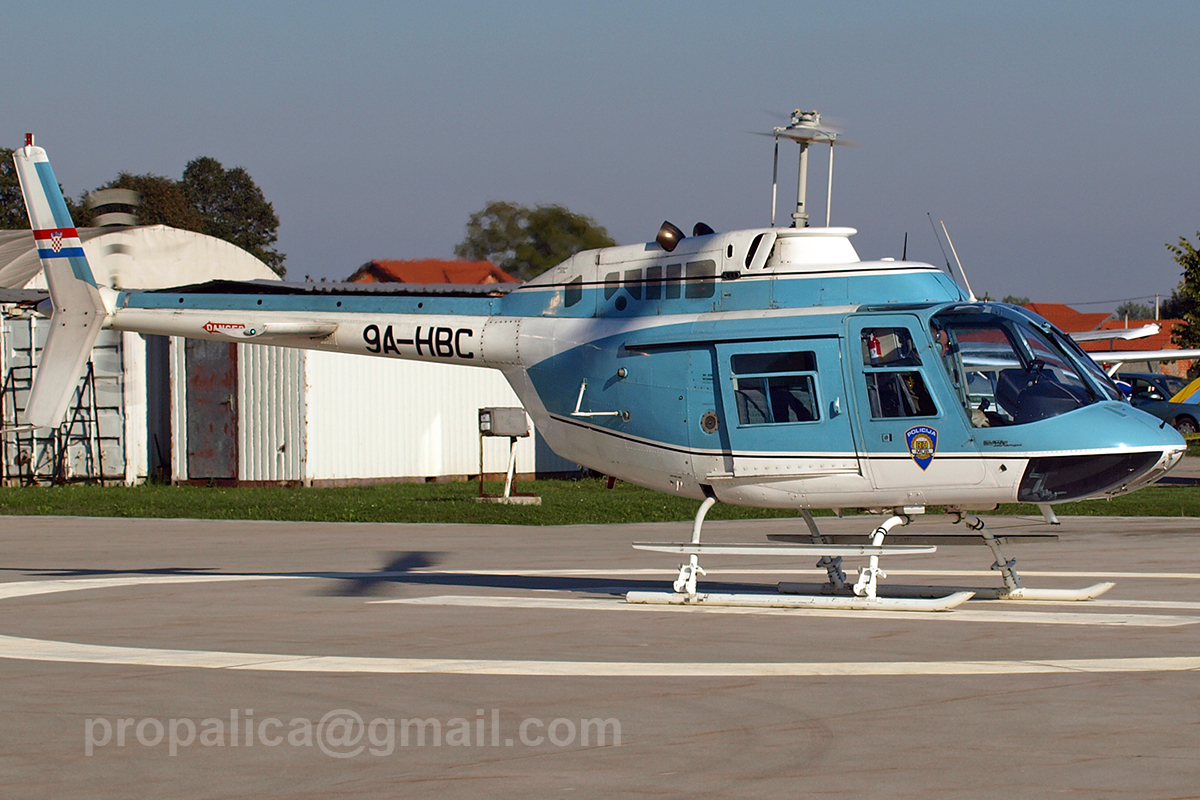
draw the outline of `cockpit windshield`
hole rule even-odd
[[[1120,393],[1098,366],[1077,345],[1047,323],[1028,318],[1013,310],[991,306],[957,306],[936,314],[930,322],[931,333],[941,350],[941,360],[975,428],[1025,424],[1054,416],[1103,400],[1120,400]]]

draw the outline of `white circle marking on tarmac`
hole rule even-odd
[[[1200,624],[1200,616],[1164,615],[1141,613],[1130,614],[1057,612],[1031,609],[1032,603],[1022,602],[1024,610],[1011,610],[1015,601],[978,601],[981,606],[990,605],[994,608],[966,609],[957,606],[952,612],[938,613],[897,610],[857,610],[835,609],[629,604],[610,599],[479,595],[441,595],[366,601],[370,604],[446,606],[492,608],[520,608],[581,611],[621,611],[633,613],[668,613],[758,616],[823,617],[844,619],[902,620],[959,623],[1049,624],[1066,625],[1148,627],[1170,627]],[[1200,612],[1200,602],[1179,607]],[[1081,606],[1080,602],[1061,603],[1049,602],[1054,605]],[[1109,607],[1124,607],[1120,602]]]
[[[46,662],[314,673],[411,674],[443,674],[516,676],[631,677],[805,677],[859,676],[923,676],[1184,671],[1200,670],[1200,656],[980,661],[817,662],[618,662],[321,656],[112,646],[52,641],[0,635],[0,658]],[[298,576],[194,576],[164,575],[0,583],[0,599],[78,590],[157,584],[173,584],[302,578]]]

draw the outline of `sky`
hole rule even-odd
[[[63,190],[76,197],[125,171],[180,177],[187,162],[201,155],[246,168],[275,207],[289,279],[344,279],[368,259],[450,258],[470,215],[493,200],[562,205],[596,219],[622,245],[652,240],[663,219],[688,230],[700,219],[719,231],[769,225],[772,139],[758,134],[786,122],[791,109],[817,110],[859,146],[838,149],[835,166],[831,223],[859,229],[853,240],[862,258],[900,257],[906,232],[909,258],[945,265],[929,220],[944,220],[976,293],[1070,303],[1085,311],[1110,310],[1122,301],[1170,294],[1181,276],[1165,244],[1200,231],[1197,99],[1200,95],[1200,3],[1190,2],[689,2],[326,2],[47,2],[7,7],[0,110],[0,144],[16,148],[29,130],[48,151]],[[783,142],[780,157],[780,219],[787,220],[794,197],[797,146]],[[811,157],[809,203],[813,221],[823,221],[827,148]]]

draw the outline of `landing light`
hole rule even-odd
[[[664,221],[661,226],[656,236],[655,241],[667,252],[672,252],[685,237],[683,231],[669,221]]]

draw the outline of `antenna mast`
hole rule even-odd
[[[826,141],[830,146],[830,156],[827,189],[826,226],[829,226],[832,194],[833,148],[838,136],[837,132],[820,126],[820,112],[796,110],[792,113],[790,125],[774,127],[773,134],[775,138],[774,163],[772,187],[772,203],[771,224],[773,228],[776,223],[776,210],[778,167],[778,144],[780,137],[792,140],[800,144],[796,207],[792,215],[793,220],[792,227],[808,227],[808,214],[806,205],[809,144]]]
[[[969,296],[969,299],[973,302],[977,300],[966,275],[944,222],[939,220],[948,243],[953,254]]]

